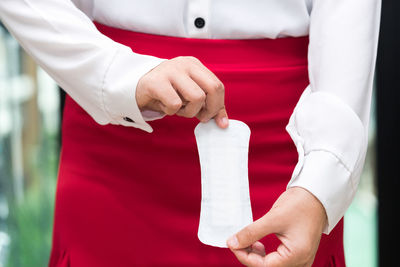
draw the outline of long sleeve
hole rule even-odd
[[[298,186],[305,188],[318,198],[323,205],[327,213],[328,223],[324,233],[328,234],[342,217],[353,199],[357,189],[367,149],[369,116],[379,31],[381,0],[314,0],[310,23],[310,38],[308,59],[310,83],[302,95],[294,111],[286,128],[297,148],[299,155],[299,159],[287,188]]]
[[[148,132],[152,131],[151,126],[145,122],[145,119],[137,106],[135,95],[137,83],[142,76],[160,63],[166,59],[135,53],[128,47],[113,41],[99,32],[88,16],[81,11],[70,0],[0,0],[0,18],[4,24],[24,48],[49,75],[82,107],[100,124],[117,124],[139,128]],[[90,6],[86,4],[79,7],[83,10],[89,10]],[[125,120],[126,116],[132,120]]]

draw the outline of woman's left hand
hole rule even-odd
[[[322,232],[327,222],[325,210],[321,203],[311,193],[304,189],[299,187],[293,187],[282,193],[269,212],[259,219],[241,230],[227,241],[228,246],[242,264],[253,267],[301,266],[311,266],[318,248]],[[264,245],[259,240],[269,234],[275,234],[281,242],[276,251],[266,255]]]

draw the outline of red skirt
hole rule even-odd
[[[100,126],[79,106],[67,95],[62,126],[62,148],[56,197],[55,219],[52,251],[49,266],[95,267],[156,266],[242,266],[228,249],[211,247],[203,244],[197,238],[200,213],[201,189],[200,168],[194,134],[197,120],[170,116],[151,122],[154,132],[150,134],[135,128],[114,125]],[[135,52],[166,58],[181,56],[195,56],[224,83],[226,91],[226,107],[230,118],[244,121],[251,129],[249,156],[249,178],[253,217],[257,219],[266,213],[286,187],[298,158],[296,148],[284,128],[301,94],[308,84],[307,57],[308,37],[269,39],[206,39],[184,38],[127,31],[97,24],[98,30],[116,41],[131,47]],[[345,266],[343,248],[343,220],[329,235],[323,235],[315,261],[314,266]],[[277,238],[272,235],[262,239],[268,251],[275,250],[279,244]]]

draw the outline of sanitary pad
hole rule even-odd
[[[206,123],[199,123],[195,129],[195,133],[201,168],[201,178],[202,194],[200,220],[198,232],[198,237],[201,242],[208,245],[219,247],[226,247],[226,240],[231,236],[253,221],[251,207],[249,192],[248,173],[248,153],[250,133],[250,129],[245,123],[235,120],[230,120],[228,129],[222,129],[217,126],[213,119]]]

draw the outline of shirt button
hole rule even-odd
[[[125,117],[122,119],[128,122],[133,123],[135,122],[130,118],[128,117]]]
[[[198,28],[203,28],[205,24],[205,20],[203,18],[199,17],[197,17],[194,22],[194,25]]]

